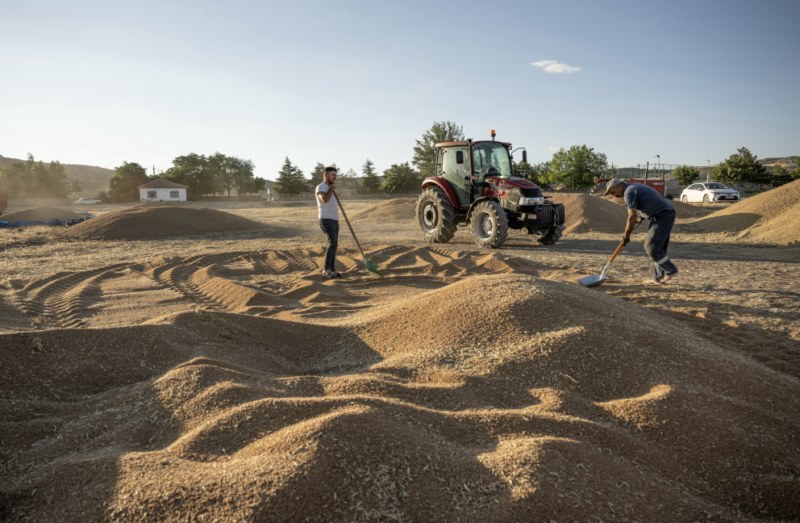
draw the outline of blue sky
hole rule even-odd
[[[154,1],[118,2],[0,0],[0,155],[21,158],[30,152],[40,159],[114,167],[126,161],[166,170],[176,155],[219,152],[253,160],[258,176],[274,180],[286,156],[307,174],[318,161],[358,171],[369,157],[380,171],[412,158],[414,142],[436,121],[451,120],[463,126],[466,136],[481,140],[496,128],[499,138],[527,148],[530,162],[548,161],[557,148],[588,144],[618,166],[655,162],[702,165],[719,162],[744,145],[761,158],[800,154],[800,26],[800,0],[707,1],[421,2],[341,1],[335,2]]]

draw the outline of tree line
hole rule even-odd
[[[796,159],[796,167],[791,171],[782,166],[777,166],[769,169],[759,162],[756,156],[747,147],[742,147],[714,168],[711,172],[711,179],[730,185],[748,183],[764,185],[769,184],[775,185],[793,180],[800,179],[800,158]],[[675,169],[671,175],[682,185],[689,185],[696,181],[702,175],[696,167],[683,165]]]
[[[343,190],[348,190],[353,193],[375,193],[398,194],[417,192],[423,179],[435,174],[436,151],[435,144],[440,142],[465,140],[462,127],[453,122],[434,122],[433,126],[422,135],[416,142],[412,161],[394,163],[382,172],[382,180],[378,175],[373,162],[368,158],[363,165],[360,178],[352,169],[338,174],[337,183]],[[325,165],[318,163],[307,179],[301,170],[286,158],[277,178],[275,189],[279,194],[287,196],[311,192],[322,180],[322,175]]]
[[[30,153],[26,161],[16,162],[0,170],[0,191],[16,198],[65,198],[71,192],[77,192],[81,190],[79,182],[73,179],[69,179],[65,168],[60,162],[54,161],[47,163],[37,161]]]
[[[383,181],[378,175],[373,162],[368,158],[363,165],[360,178],[352,169],[338,172],[337,183],[340,192],[349,192],[355,194],[396,193],[405,193],[417,190],[421,179],[420,174],[407,163],[395,164],[383,171]],[[283,196],[289,196],[313,192],[317,185],[322,182],[325,165],[318,162],[307,179],[303,172],[286,157],[278,176],[275,187],[276,192]],[[337,167],[335,163],[330,165]]]
[[[415,141],[412,162],[394,163],[379,176],[372,161],[366,158],[359,177],[352,169],[339,173],[338,183],[343,192],[400,194],[417,192],[423,179],[435,175],[436,143],[465,140],[462,126],[450,121],[436,122]],[[169,168],[159,176],[187,186],[188,199],[211,195],[230,195],[233,190],[242,195],[263,192],[267,185],[266,180],[254,176],[254,162],[217,152],[212,155],[189,154],[176,157]],[[608,162],[606,155],[584,144],[556,151],[550,161],[533,164],[521,161],[514,166],[515,174],[543,185],[561,185],[568,189],[581,189],[594,185],[594,178],[612,178],[618,173]],[[18,162],[0,170],[0,191],[17,198],[66,197],[68,193],[81,191],[80,184],[75,180],[68,179],[64,166],[57,161],[46,164],[29,155],[26,162]],[[765,184],[800,179],[800,158],[792,172],[780,166],[768,171],[746,147],[742,147],[714,168],[711,176],[714,180],[729,184],[748,183]],[[124,162],[116,167],[109,183],[109,191],[99,196],[105,201],[119,202],[139,200],[138,186],[156,178],[137,163]],[[318,161],[308,178],[287,156],[278,173],[275,189],[282,196],[310,193],[322,181],[324,165]],[[688,185],[701,177],[697,167],[683,165],[674,170],[672,174],[682,185]]]
[[[252,161],[217,153],[207,156],[194,153],[176,157],[173,161],[171,167],[159,175],[148,176],[145,168],[137,163],[124,162],[121,166],[115,168],[109,183],[109,191],[100,195],[101,200],[115,202],[135,201],[139,199],[138,187],[156,178],[163,178],[187,186],[187,198],[193,200],[203,196],[216,195],[229,195],[235,189],[239,195],[243,195],[261,192],[266,188],[266,180],[254,176],[254,165]]]

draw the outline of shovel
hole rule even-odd
[[[362,255],[365,268],[370,272],[381,277],[383,276],[379,271],[377,267],[366,257],[354,231],[345,212],[340,200],[334,189],[333,194],[336,199],[338,205],[344,217],[350,231],[357,245],[361,255]]]
[[[624,242],[620,242],[610,259],[603,268],[600,274],[587,276],[578,280],[579,283],[588,287],[594,287],[600,285],[608,278],[607,274],[611,265],[624,246]]]

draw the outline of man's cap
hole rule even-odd
[[[612,188],[620,184],[624,183],[624,180],[617,178],[613,178],[607,182],[605,191],[602,196],[604,196],[609,194]]]

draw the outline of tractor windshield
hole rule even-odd
[[[508,150],[502,143],[493,142],[473,143],[472,150],[472,164],[474,172],[481,177],[489,175],[504,178],[512,177],[512,169],[510,157]]]

